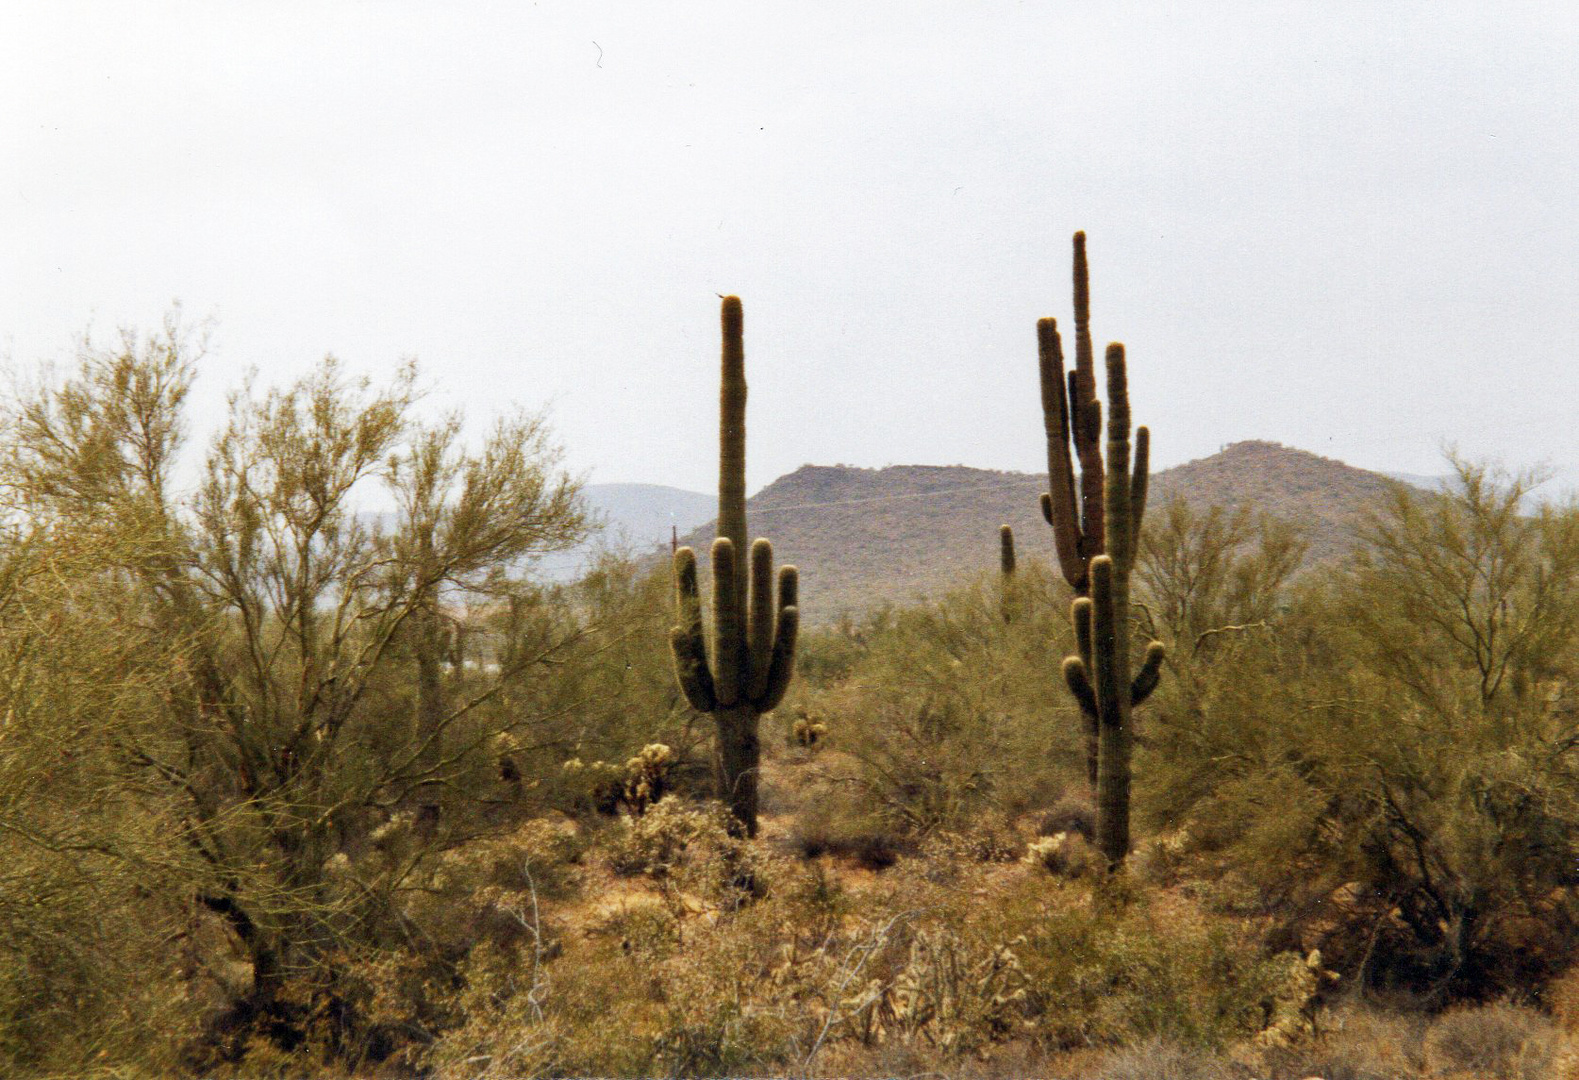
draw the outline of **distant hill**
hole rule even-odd
[[[717,506],[716,496],[660,485],[628,483],[588,484],[583,491],[584,500],[589,509],[601,519],[600,539],[606,543],[624,542],[639,550],[670,542],[672,525],[684,534],[713,519]]]
[[[778,561],[795,563],[801,570],[803,606],[810,622],[829,622],[842,611],[859,611],[883,600],[901,601],[948,585],[965,575],[997,566],[999,524],[1013,526],[1021,553],[1052,558],[1052,539],[1038,505],[1046,476],[951,466],[897,466],[881,469],[807,465],[773,482],[747,501],[752,535],[772,538]],[[1299,522],[1309,531],[1312,561],[1340,556],[1351,544],[1351,529],[1364,509],[1387,491],[1388,478],[1307,452],[1263,440],[1231,444],[1220,453],[1157,473],[1150,484],[1153,508],[1176,494],[1201,505],[1248,505]],[[710,498],[706,524],[680,538],[704,556],[714,537]]]
[[[584,505],[596,523],[595,531],[586,542],[572,550],[545,557],[538,565],[538,571],[554,579],[567,580],[576,577],[600,550],[610,549],[639,555],[660,546],[667,548],[674,527],[682,536],[713,520],[716,513],[716,496],[660,485],[628,483],[588,484],[582,491]]]
[[[1199,505],[1246,506],[1297,522],[1306,529],[1311,544],[1310,561],[1317,562],[1345,554],[1353,545],[1352,531],[1365,510],[1389,491],[1390,477],[1269,441],[1245,441],[1229,445],[1220,453],[1165,470],[1152,477],[1152,497],[1161,501],[1177,495]]]

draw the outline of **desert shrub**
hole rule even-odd
[[[839,718],[835,754],[824,758],[817,766],[832,781],[859,792],[856,812],[907,833],[922,834],[938,829],[966,832],[985,814],[1013,816],[1049,802],[1082,767],[1073,704],[1051,680],[1069,635],[1066,597],[1033,562],[1019,572],[1027,602],[1024,617],[1006,625],[998,607],[995,582],[980,581],[934,599],[891,609],[868,626],[862,653],[839,681],[807,696],[810,711]]]
[[[1026,844],[1012,825],[986,814],[973,828],[965,832],[942,831],[932,834],[921,844],[918,854],[930,860],[952,863],[1013,863],[1026,855]]]
[[[1423,1039],[1423,1055],[1426,1066],[1436,1074],[1474,1077],[1478,1080],[1545,1080],[1551,1073],[1561,1037],[1551,1020],[1532,1010],[1505,1003],[1497,1003],[1476,1007],[1455,1007],[1433,1019]]]
[[[177,1070],[181,1046],[224,1001],[189,979],[212,929],[181,898],[177,886],[164,874],[86,853],[67,858],[7,836],[0,844],[0,935],[0,1075],[90,1076],[111,1068],[129,1077],[168,1075]]]
[[[1239,1073],[1229,1062],[1215,1054],[1197,1047],[1176,1045],[1159,1038],[1151,1038],[1136,1046],[1111,1051],[1104,1056],[1094,1075],[1104,1080],[1238,1080]]]
[[[903,856],[916,854],[920,849],[915,841],[879,816],[861,812],[860,801],[841,798],[835,793],[825,800],[814,800],[796,816],[790,839],[792,847],[804,859],[816,859],[826,856],[851,859],[866,869],[881,870],[894,865]]]
[[[1090,874],[1101,865],[1099,858],[1084,836],[1077,832],[1060,832],[1031,841],[1025,856],[1026,861],[1039,866],[1055,876],[1074,879]]]
[[[1217,883],[1257,895],[1260,912],[1282,923],[1279,934],[1320,949],[1338,969],[1372,987],[1422,994],[1435,1004],[1539,984],[1573,956],[1575,830],[1579,828],[1579,765],[1572,741],[1573,643],[1579,639],[1579,512],[1568,506],[1524,511],[1531,480],[1457,462],[1458,484],[1443,494],[1397,488],[1364,528],[1354,560],[1286,591],[1253,631],[1212,635],[1210,650],[1178,649],[1172,659],[1178,676],[1161,688],[1136,765],[1139,815],[1149,830],[1183,829],[1190,852],[1209,857]]]
[[[1399,1013],[1353,1005],[1318,1014],[1315,1037],[1300,1043],[1269,1048],[1261,1055],[1264,1072],[1274,1080],[1302,1080],[1313,1075],[1328,1080],[1394,1080],[1421,1075],[1425,1068],[1422,1061],[1422,1039],[1428,1019],[1421,1013]]]
[[[711,794],[711,776],[707,761],[711,727],[686,705],[674,679],[667,636],[674,620],[673,574],[666,566],[655,569],[645,561],[606,552],[579,582],[556,589],[552,598],[559,617],[596,630],[573,639],[554,656],[556,678],[513,689],[510,707],[540,718],[527,737],[517,737],[499,749],[523,779],[520,798],[533,810],[550,807],[575,814],[596,808],[611,814],[626,800],[629,763],[651,745],[668,747],[662,783],[665,792],[697,797]],[[571,761],[582,762],[582,768],[564,768]]]
[[[728,812],[720,803],[690,804],[668,798],[640,817],[620,819],[607,842],[607,862],[616,873],[672,880],[679,886],[712,898],[726,898],[732,904],[753,896],[761,896],[767,886],[767,863],[758,847],[730,833]]]
[[[1090,796],[1066,796],[1060,800],[1038,820],[1037,829],[1038,835],[1046,837],[1062,833],[1077,833],[1089,843],[1094,839],[1096,824],[1096,811]]]
[[[1306,980],[1293,971],[1297,955],[1264,956],[1254,939],[1228,920],[1208,919],[1202,911],[1176,898],[1155,901],[1131,886],[1101,878],[1092,887],[1081,883],[1049,886],[1047,877],[1028,874],[1014,892],[994,904],[996,933],[1024,938],[1016,952],[1028,976],[1028,1008],[1035,1017],[1038,1037],[1054,1047],[1125,1046],[1153,1037],[1188,1046],[1217,1047],[1261,1033],[1282,1002],[1305,995]],[[1084,894],[1087,902],[1069,902]]]
[[[472,1031],[497,1011],[492,1006],[473,1016],[487,997],[476,981],[481,974],[508,969],[529,980],[562,948],[564,928],[548,911],[550,903],[574,899],[581,885],[580,862],[586,841],[568,821],[543,817],[478,838],[430,858],[412,858],[419,851],[400,828],[357,861],[337,855],[330,881],[350,894],[377,888],[392,875],[386,861],[405,868],[399,886],[378,902],[377,910],[395,910],[399,918],[376,924],[360,943],[341,947],[327,964],[328,973],[315,978],[306,973],[291,980],[287,990],[301,1038],[283,1048],[259,1039],[233,1046],[220,1041],[217,1056],[198,1060],[205,1071],[234,1067],[237,1076],[266,1075],[271,1068],[291,1072],[338,1063],[348,1070],[384,1062],[411,1068],[429,1060],[434,1043],[451,1030]]]
[[[1548,982],[1541,990],[1540,1001],[1553,1019],[1567,1034],[1579,1034],[1579,966],[1571,966]]]

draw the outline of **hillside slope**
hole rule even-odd
[[[1052,539],[1037,504],[1046,476],[949,466],[897,466],[881,469],[807,465],[773,482],[747,501],[752,535],[772,538],[777,559],[800,567],[803,608],[810,622],[828,622],[844,611],[856,612],[885,601],[903,601],[997,565],[999,523],[1013,525],[1022,556],[1052,558]],[[1312,562],[1337,557],[1350,547],[1353,527],[1365,508],[1386,492],[1389,481],[1384,476],[1271,442],[1249,441],[1230,445],[1215,455],[1162,471],[1151,478],[1153,507],[1176,495],[1200,505],[1249,506],[1300,522],[1309,532]],[[681,538],[704,556],[715,534],[710,522]]]

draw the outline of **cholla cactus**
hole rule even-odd
[[[640,817],[667,792],[669,773],[675,761],[675,755],[668,745],[654,743],[645,746],[622,765],[600,760],[587,763],[576,757],[562,764],[564,776],[578,785],[595,810],[606,815],[615,815],[620,805],[624,805],[633,816]]]
[[[711,657],[705,636],[695,554],[688,546],[674,552],[680,624],[670,632],[677,680],[689,703],[699,711],[712,713],[716,719],[715,775],[719,796],[729,805],[739,828],[748,836],[756,836],[760,752],[759,719],[780,703],[792,677],[798,624],[798,576],[792,565],[778,571],[776,603],[771,543],[759,538],[751,545],[748,565],[741,565],[746,551],[745,474],[745,411],[747,390],[744,372],[743,313],[738,297],[723,299],[718,537],[711,550],[713,577],[713,627]]]
[[[627,760],[624,771],[622,796],[624,801],[634,815],[641,816],[649,806],[662,798],[668,788],[668,773],[674,762],[674,754],[669,746],[655,743],[646,745],[637,755]]]
[[[827,733],[827,726],[819,717],[803,712],[793,723],[791,733],[794,743],[802,748],[813,749]]]

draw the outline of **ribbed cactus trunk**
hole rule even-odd
[[[792,677],[798,624],[798,578],[793,565],[780,568],[775,599],[771,542],[760,538],[751,545],[746,566],[745,461],[745,414],[747,390],[744,372],[743,315],[738,297],[723,300],[721,319],[723,341],[720,404],[720,468],[717,534],[711,553],[713,576],[713,624],[711,660],[705,635],[695,556],[688,546],[674,552],[680,625],[670,631],[678,684],[694,708],[714,715],[716,726],[714,765],[718,796],[729,805],[737,828],[747,836],[756,836],[760,758],[759,719],[780,703]]]
[[[717,731],[714,756],[714,779],[719,796],[730,808],[733,819],[746,836],[756,836],[759,799],[760,742],[758,733],[760,714],[748,703],[731,708],[714,710],[714,718]]]
[[[1130,578],[1146,501],[1149,472],[1149,429],[1136,428],[1131,462],[1131,423],[1124,347],[1111,343],[1105,355],[1108,402],[1106,460],[1101,453],[1102,409],[1097,400],[1089,322],[1089,285],[1084,233],[1074,237],[1074,301],[1076,328],[1076,368],[1065,376],[1062,348],[1055,320],[1045,318],[1038,323],[1039,368],[1048,448],[1050,491],[1042,497],[1043,513],[1053,530],[1061,571],[1076,595],[1072,610],[1077,654],[1066,659],[1062,670],[1082,716],[1087,775],[1098,802],[1097,847],[1115,867],[1128,855],[1131,762],[1133,739],[1131,712],[1156,688],[1164,655],[1162,644],[1151,642],[1139,671],[1130,677]]]

